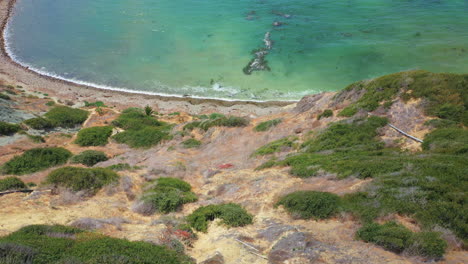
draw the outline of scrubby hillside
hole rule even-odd
[[[113,263],[155,263],[150,259],[131,259],[134,245],[125,240],[113,240],[104,236],[153,243],[162,247],[140,242],[148,254],[164,254],[175,263],[193,262],[200,263],[416,263],[439,260],[443,264],[468,262],[464,244],[468,242],[468,211],[467,207],[468,165],[468,75],[438,74],[421,71],[409,71],[355,83],[340,92],[311,95],[273,115],[232,116],[213,111],[190,115],[184,112],[159,113],[157,105],[122,109],[107,107],[105,101],[65,106],[43,94],[33,95],[27,88],[2,85],[1,115],[0,160],[1,167],[0,190],[10,193],[0,196],[0,259],[21,258],[43,263],[48,258],[76,263],[95,263],[96,259]],[[116,248],[114,257],[106,251],[82,254],[82,244],[106,246],[100,242],[110,240],[128,249]],[[70,235],[65,226],[40,227],[40,230],[58,228],[63,231],[36,234],[30,240],[24,230],[37,230],[32,224],[73,226],[80,229]],[[42,239],[58,244],[38,245],[35,239]],[[71,243],[66,251],[55,253],[65,243]]]

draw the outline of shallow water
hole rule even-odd
[[[340,1],[318,0],[141,0],[137,1],[125,0],[18,0],[7,30],[7,40],[10,51],[17,61],[49,74],[106,86],[164,94],[187,95],[203,97],[251,100],[293,100],[310,93],[338,90],[355,81],[409,69],[423,69],[438,72],[468,73],[468,0],[346,0]],[[263,47],[263,37],[270,30],[273,46],[266,58],[272,71],[258,71],[246,76],[242,70],[253,57],[250,51]],[[276,21],[284,22],[283,26],[275,27],[271,24]]]

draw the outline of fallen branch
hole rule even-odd
[[[423,143],[423,140],[420,139],[410,135],[399,129],[391,124],[388,124],[390,127],[394,129],[398,132],[405,136],[418,142]]]
[[[249,248],[258,252],[261,252],[258,249],[253,246],[248,244],[244,242],[239,240],[240,239],[235,239],[236,241]],[[255,252],[253,252],[249,250],[246,250],[250,253],[262,258],[267,259],[268,259],[267,257],[262,255]]]
[[[10,191],[0,192],[0,196],[13,193],[30,193],[34,191],[34,190],[27,189],[25,190],[16,190]]]

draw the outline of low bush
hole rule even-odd
[[[433,259],[439,259],[443,257],[447,248],[447,242],[441,238],[440,234],[436,232],[422,232],[418,233],[414,233],[409,242],[410,245],[406,251],[412,255],[416,255],[425,257]]]
[[[131,264],[135,263],[148,264],[189,264],[193,262],[190,258],[181,252],[177,252],[168,248],[145,242],[132,242],[122,239],[111,238],[103,235],[65,226],[27,226],[7,236],[0,237],[0,263],[33,263],[37,264],[60,263],[117,264]]]
[[[222,223],[229,227],[235,227],[244,226],[253,223],[253,216],[247,212],[247,211],[238,204],[230,203],[229,204],[211,205],[200,207],[187,217],[187,220],[194,229],[198,231],[207,232],[208,226],[209,221],[212,221],[217,218],[221,219]]]
[[[171,138],[166,128],[152,127],[148,126],[137,130],[133,129],[124,131],[117,134],[112,137],[119,143],[126,144],[133,148],[148,148],[155,145],[159,144],[161,141],[166,140]]]
[[[258,125],[254,127],[254,130],[258,132],[263,132],[268,130],[276,126],[282,122],[282,119],[272,119],[274,120],[270,120],[263,122],[259,123]]]
[[[7,94],[0,93],[0,99],[9,100],[11,100],[10,96],[6,95]]]
[[[56,106],[47,112],[44,116],[46,118],[50,121],[57,127],[72,128],[83,123],[87,118],[89,113],[84,110],[71,108],[66,106]]]
[[[60,168],[53,171],[47,176],[45,183],[67,188],[75,192],[83,190],[90,191],[91,193],[95,193],[100,190],[104,186],[118,181],[119,177],[115,172],[109,169],[103,168],[89,168],[67,167],[63,167],[65,168]]]
[[[453,127],[455,128],[442,128],[434,130],[426,135],[423,142],[422,146],[424,150],[429,150],[433,152],[441,153],[456,154],[464,154],[468,153],[468,130],[461,128]]]
[[[386,249],[400,254],[403,250],[409,246],[410,238],[412,237],[412,233],[410,230],[403,226],[394,222],[387,222],[386,224],[380,225],[376,223],[370,223],[366,224],[358,230],[356,234],[357,238],[362,240],[366,242],[370,242],[381,246]]]
[[[86,107],[106,107],[106,105],[101,101],[92,102],[84,101],[85,108]]]
[[[339,196],[331,193],[326,192],[308,191],[298,191],[289,194],[281,198],[276,205],[277,206],[281,205],[294,217],[305,219],[325,219],[330,217],[337,213],[339,208],[340,200]]]
[[[67,150],[63,148],[57,148],[53,147],[51,148],[37,148],[31,149],[19,156],[16,156],[9,161],[4,164],[2,169],[4,173],[9,174],[13,174],[20,175],[35,172],[66,163],[73,154]]]
[[[41,136],[35,135],[31,135],[27,133],[24,134],[29,138],[29,139],[35,143],[44,143],[47,141]]]
[[[282,150],[293,147],[294,143],[297,139],[297,137],[287,137],[269,143],[257,149],[252,155],[253,156],[262,156],[271,154],[282,151]]]
[[[357,238],[367,242],[373,243],[393,252],[400,253],[404,251],[408,254],[421,256],[433,259],[440,259],[444,254],[448,244],[441,238],[439,233],[433,232],[422,232],[414,233],[405,227],[394,222],[388,222],[382,225],[375,223],[368,223],[359,229],[356,234]]]
[[[201,146],[202,142],[198,140],[192,138],[187,140],[186,140],[181,143],[182,144],[184,148],[196,148],[200,146]]]
[[[380,141],[376,140],[377,133],[377,129],[386,125],[388,119],[375,116],[373,116],[366,119],[362,119],[356,120],[352,123],[347,123],[339,122],[331,124],[326,130],[317,137],[304,143],[302,147],[307,148],[307,152],[314,152],[326,150],[351,148],[355,150],[356,148],[367,150],[382,149],[383,145]]]
[[[338,117],[351,117],[355,115],[358,111],[358,109],[356,107],[352,106],[348,106],[338,113]]]
[[[212,127],[243,127],[248,125],[249,121],[246,119],[241,117],[231,116],[227,117],[223,115],[219,115],[214,118],[211,118],[205,119],[201,121],[195,121],[185,125],[183,129],[186,130],[192,130],[195,128],[199,128],[206,131]]]
[[[317,116],[318,121],[319,120],[322,118],[332,117],[333,115],[333,111],[331,109],[327,109],[325,110],[320,114]]]
[[[73,157],[72,156],[71,162],[74,163],[79,163],[85,165],[89,167],[93,166],[98,163],[104,161],[108,160],[108,158],[104,152],[92,150],[86,150],[77,155]]]
[[[0,121],[0,136],[6,135],[10,135],[15,133],[21,130],[21,128],[19,125],[15,124],[8,123],[6,122]]]
[[[0,179],[0,192],[4,191],[15,190],[25,189],[27,187],[25,183],[18,178],[16,177],[6,177],[8,178]]]
[[[75,143],[81,146],[103,146],[107,144],[108,142],[108,138],[111,136],[112,132],[112,127],[108,126],[100,126],[96,127],[92,127],[81,129],[78,133],[77,138],[75,141]]]
[[[112,122],[116,126],[125,129],[125,131],[114,135],[113,138],[119,143],[126,144],[134,148],[148,148],[157,144],[164,140],[171,138],[169,131],[172,128],[169,124],[159,121],[153,117],[145,114],[143,110],[136,108],[129,108],[124,110],[118,118]]]
[[[142,199],[146,205],[151,206],[152,210],[148,213],[152,213],[152,211],[163,213],[167,213],[171,212],[176,211],[184,204],[197,201],[197,197],[191,190],[191,185],[182,180],[174,178],[159,178],[155,186],[144,192]]]
[[[33,129],[41,130],[45,130],[54,128],[56,126],[50,120],[40,117],[36,117],[38,118],[34,118],[26,120],[24,122],[27,126]]]

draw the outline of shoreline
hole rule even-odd
[[[17,84],[24,84],[26,90],[40,91],[62,100],[67,100],[75,102],[92,101],[102,100],[117,107],[156,105],[159,111],[181,110],[191,113],[203,111],[209,111],[213,108],[224,113],[238,113],[262,115],[284,111],[283,107],[297,103],[299,101],[260,101],[236,100],[175,96],[167,96],[156,94],[149,94],[142,91],[131,91],[123,89],[109,87],[109,89],[101,88],[89,85],[84,82],[80,84],[62,78],[45,75],[28,67],[22,65],[14,60],[8,52],[5,39],[5,32],[9,19],[12,14],[16,0],[1,0],[0,7],[0,79]],[[243,106],[240,110],[238,106]]]

